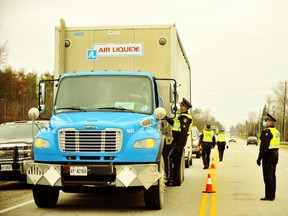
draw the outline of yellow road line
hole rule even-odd
[[[211,198],[210,203],[211,201],[210,210],[210,216],[217,216],[217,193],[213,193],[212,195],[211,193]]]
[[[207,209],[211,208],[210,209],[210,216],[217,216],[217,180],[217,171],[218,151],[215,151],[212,158],[215,160],[213,160],[215,167],[215,169],[208,168],[208,175],[209,173],[212,180],[212,187],[213,191],[216,191],[213,193],[203,193],[198,216],[206,216]],[[206,184],[205,187],[206,189]]]
[[[208,200],[208,193],[203,193],[200,207],[199,212],[199,214],[197,215],[202,216],[206,216],[206,212]]]

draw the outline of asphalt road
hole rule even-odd
[[[134,216],[140,215],[175,216],[217,215],[222,216],[259,216],[272,216],[270,215],[284,216],[288,215],[288,189],[287,185],[288,175],[288,151],[285,147],[280,149],[280,157],[279,164],[277,168],[277,192],[275,201],[260,201],[260,197],[264,196],[264,186],[261,167],[257,167],[256,160],[258,152],[258,147],[251,145],[247,146],[245,141],[238,139],[236,143],[229,143],[229,149],[225,150],[223,162],[218,161],[216,148],[212,153],[215,169],[204,170],[201,159],[193,159],[193,166],[185,169],[185,180],[181,187],[167,187],[165,197],[165,205],[163,209],[155,211],[146,210],[144,205],[143,194],[139,192],[134,194],[126,193],[108,193],[86,194],[78,194],[60,193],[60,195],[57,207],[53,209],[42,209],[37,207],[34,203],[31,189],[24,184],[19,184],[15,182],[0,182],[0,215],[25,215],[29,216],[38,215],[67,215],[71,216],[86,215],[98,215],[109,216],[113,215]],[[215,193],[204,193],[208,184],[210,186],[208,179],[210,173],[211,186]]]

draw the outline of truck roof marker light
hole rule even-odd
[[[71,45],[71,41],[67,39],[65,41],[65,46],[64,44],[65,48],[69,48]]]
[[[162,46],[166,45],[167,41],[168,40],[164,37],[160,37],[162,38],[159,38],[158,43]]]

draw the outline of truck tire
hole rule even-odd
[[[185,163],[185,157],[184,152],[183,152],[181,160],[181,164],[178,178],[176,180],[175,178],[175,183],[172,185],[177,186],[181,186],[182,182],[184,181],[184,177]]]
[[[161,175],[159,180],[158,181],[158,185],[154,186],[151,186],[148,190],[144,190],[144,197],[145,205],[147,209],[155,210],[159,210],[163,207],[164,203],[164,194],[166,186],[165,183],[166,176],[165,174],[164,161],[162,156],[160,162],[159,166],[159,170]]]
[[[59,190],[61,190],[57,187],[48,186],[44,185],[36,185],[34,186],[33,187],[33,195],[35,203],[38,207],[43,208],[51,208],[56,206],[58,200],[59,194]]]

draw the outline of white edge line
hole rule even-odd
[[[25,202],[11,207],[1,210],[0,209],[0,214],[5,213],[7,212],[15,209],[29,204],[35,201],[33,200],[32,200]]]

